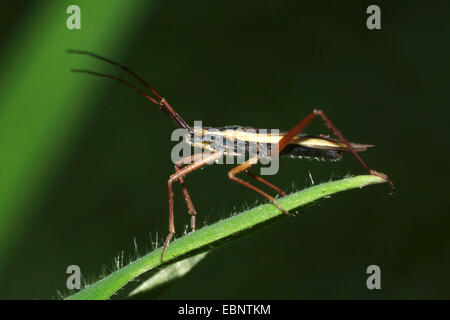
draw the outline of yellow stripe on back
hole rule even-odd
[[[213,130],[203,129],[202,132],[203,135],[213,134],[217,136],[221,136],[225,139],[236,141],[245,141],[261,143],[274,144],[279,142],[284,135],[285,134],[265,134],[240,130]],[[295,137],[290,144],[300,145],[311,148],[328,149],[337,149],[341,150],[346,148],[345,144],[329,139],[318,137]]]

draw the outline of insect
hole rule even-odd
[[[367,144],[353,143],[346,140],[341,133],[328,118],[322,110],[313,110],[288,132],[280,133],[273,135],[265,133],[261,133],[259,129],[237,126],[232,126],[220,128],[199,128],[192,127],[184,120],[158,92],[139,76],[124,65],[87,51],[68,50],[68,53],[87,55],[119,67],[143,84],[150,92],[145,92],[124,79],[115,76],[82,69],[71,69],[72,72],[85,73],[118,81],[136,91],[168,115],[168,116],[177,127],[186,130],[186,143],[205,149],[213,150],[206,156],[201,153],[191,155],[180,160],[174,164],[174,173],[168,178],[169,212],[169,233],[165,240],[161,255],[163,261],[164,254],[175,233],[172,185],[175,181],[180,183],[191,219],[190,223],[192,231],[195,231],[195,223],[196,211],[183,179],[190,173],[224,156],[240,156],[249,150],[232,148],[223,148],[219,151],[211,148],[211,143],[205,138],[212,134],[221,136],[226,140],[231,140],[247,143],[254,141],[275,143],[277,148],[270,150],[270,156],[285,155],[297,158],[316,158],[333,161],[341,159],[346,152],[350,152],[370,174],[383,178],[394,190],[394,185],[386,175],[371,169],[362,159],[358,153],[375,146]],[[256,155],[233,168],[227,173],[230,179],[258,193],[266,198],[284,213],[289,214],[286,210],[281,207],[275,198],[248,181],[237,177],[239,173],[244,173],[250,178],[267,186],[283,196],[285,192],[249,169],[262,159]],[[334,134],[337,138],[331,138],[325,135],[309,136],[301,132],[317,117],[321,118],[325,124]]]

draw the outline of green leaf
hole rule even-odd
[[[150,253],[132,262],[128,265],[116,271],[67,298],[68,299],[107,299],[131,280],[144,273],[167,262],[182,258],[189,254],[198,253],[199,250],[208,250],[213,246],[234,235],[240,235],[248,233],[253,228],[277,217],[286,216],[272,204],[267,203],[220,221],[174,240],[166,251],[163,262],[160,261],[162,248],[157,249]],[[338,192],[356,188],[361,188],[367,185],[386,182],[382,178],[370,175],[363,175],[321,184],[302,190],[278,199],[279,204],[286,210],[291,210]]]
[[[144,297],[147,299],[155,298],[162,294],[166,290],[176,281],[180,279],[196,266],[199,262],[205,258],[208,252],[203,252],[169,265],[163,268],[153,275],[147,280],[142,283],[128,294],[129,298],[137,299]]]

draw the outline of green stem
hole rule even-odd
[[[168,248],[164,256],[164,263],[171,261],[193,251],[214,243],[238,233],[246,233],[250,228],[284,214],[272,204],[270,204],[261,205],[254,208],[220,221],[174,240]],[[162,264],[161,259],[161,247],[132,262],[126,266],[116,271],[67,298],[68,299],[107,299],[131,280],[144,273]],[[360,188],[367,185],[386,182],[378,176],[363,175],[325,183],[302,190],[278,199],[279,204],[286,210],[291,210],[314,201],[318,199],[338,192],[356,188]]]

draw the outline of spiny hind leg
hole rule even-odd
[[[394,185],[390,179],[384,174],[376,171],[370,168],[354,149],[348,141],[329,119],[322,110],[314,110],[313,112],[316,116],[320,116],[324,122],[327,127],[330,128],[333,133],[345,144],[347,148],[353,155],[361,164],[371,175],[379,176],[391,185],[392,189],[394,189]]]
[[[394,190],[394,186],[391,180],[384,174],[371,169],[362,159],[347,140],[346,140],[342,134],[334,125],[328,118],[322,110],[314,110],[310,113],[285,135],[278,143],[278,152],[280,152],[289,145],[290,142],[311,123],[314,118],[318,116],[321,117],[327,127],[345,144],[347,148],[353,155],[370,174],[380,177],[390,184]]]

